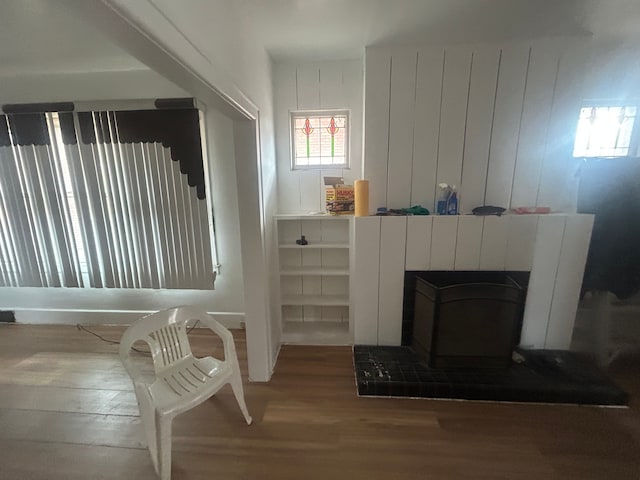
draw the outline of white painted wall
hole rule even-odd
[[[235,151],[233,139],[233,121],[214,110],[206,111],[205,118],[207,137],[209,172],[212,192],[211,196],[214,212],[218,261],[221,266],[215,285],[216,289],[210,299],[211,305],[215,310],[233,312],[244,312],[244,288],[241,257],[238,197],[236,172],[235,167]]]
[[[193,8],[186,8],[180,3],[166,0],[131,2],[124,0],[108,0],[106,4],[118,12],[180,62],[212,88],[228,99],[235,107],[256,117],[258,128],[260,211],[260,244],[263,254],[259,271],[264,276],[257,279],[258,286],[267,291],[263,313],[252,320],[259,323],[254,330],[265,338],[256,338],[248,332],[249,366],[251,378],[255,380],[268,380],[275,362],[280,342],[280,327],[270,318],[277,318],[279,305],[277,284],[274,277],[278,271],[273,262],[275,245],[272,219],[277,210],[277,189],[273,115],[273,105],[271,61],[262,44],[254,37],[250,28],[245,28],[241,2],[210,1]],[[122,46],[129,51],[134,51],[148,62],[158,58],[144,44],[134,45],[122,39]],[[177,71],[173,68],[158,60],[169,79]],[[99,8],[83,7],[87,16],[95,18]],[[246,218],[241,206],[239,214],[242,222]],[[248,297],[246,301],[255,303],[255,297]],[[81,8],[71,2],[66,3],[73,8]],[[203,14],[202,8],[211,13]],[[260,343],[266,341],[266,348]]]
[[[0,75],[0,103],[21,103],[66,101],[119,100],[128,100],[158,98],[168,98],[189,97],[188,93],[152,70],[138,70],[108,71],[77,73],[48,73],[21,75]]]
[[[345,178],[345,183],[353,185],[354,180],[362,178],[363,64],[359,59],[316,63],[277,63],[274,67],[274,109],[275,114],[279,203],[279,213],[304,213],[324,211],[324,176],[341,176]],[[289,112],[297,110],[316,110],[320,109],[350,109],[350,169],[291,170],[291,149]]]
[[[595,42],[591,50],[585,74],[585,83],[582,97],[586,100],[617,100],[622,101],[631,100],[635,102],[640,101],[640,51],[637,45],[626,45],[615,42],[600,41]]]
[[[382,206],[398,208],[419,204],[433,210],[439,182],[458,185],[461,197],[461,212],[469,212],[476,206],[490,204],[506,207],[527,206],[548,206],[557,211],[571,212],[575,210],[575,162],[571,156],[579,105],[588,37],[579,37],[485,44],[419,47],[367,48],[365,62],[365,178],[370,179],[370,211]]]
[[[214,110],[208,110],[205,116],[207,138],[209,173],[212,187],[211,198],[213,203],[217,233],[218,259],[222,266],[213,291],[181,290],[76,289],[10,288],[0,288],[0,309],[17,310],[17,320],[26,323],[103,323],[126,324],[148,312],[183,304],[196,305],[210,312],[220,312],[224,318],[232,318],[236,323],[243,319],[244,295],[239,234],[239,217],[232,121]],[[174,97],[189,95],[151,70],[60,75],[47,75],[12,77],[12,82],[3,82],[0,94],[0,103],[22,103],[46,101],[128,99]]]

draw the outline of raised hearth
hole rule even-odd
[[[410,397],[525,402],[564,403],[592,405],[626,405],[629,396],[614,384],[596,368],[571,352],[548,350],[519,350],[524,362],[514,363],[507,369],[460,369],[430,368],[425,361],[411,351],[408,347],[354,346],[355,374],[359,396]]]

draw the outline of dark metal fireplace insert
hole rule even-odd
[[[416,353],[425,359],[431,367],[506,368],[511,364],[512,352],[519,341],[525,298],[525,288],[515,279],[528,281],[528,274],[520,272],[484,272],[406,272],[414,274],[413,305],[413,318],[409,342],[405,331],[405,344],[409,344]],[[405,306],[412,300],[405,297]],[[405,281],[405,293],[408,286]]]

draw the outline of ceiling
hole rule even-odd
[[[145,65],[141,63],[90,26],[76,19],[72,13],[65,10],[53,0],[2,0],[0,4],[0,75],[11,75],[88,72],[147,69]]]
[[[365,46],[382,44],[439,43],[501,40],[499,39],[584,32],[581,20],[583,13],[577,2],[572,0],[396,0],[269,0],[241,0],[243,14],[254,27],[268,50],[276,60],[291,57],[354,57],[361,56]]]
[[[618,42],[635,49],[640,37],[640,0],[180,0],[147,0],[205,50],[234,48],[214,42],[214,38],[230,38],[240,32],[263,45],[275,60],[300,59],[330,60],[362,57],[365,46],[385,44],[472,42],[555,35],[590,34]],[[76,19],[74,14],[52,0],[3,0],[0,6],[0,75],[85,72],[147,69],[142,64],[90,26]]]
[[[640,1],[636,0],[266,0],[236,0],[240,15],[276,60],[299,57],[328,59],[361,57],[367,45],[425,43],[456,43],[581,34],[593,34],[602,38],[637,39],[640,34]],[[215,15],[215,8],[210,1],[198,15]],[[156,4],[166,4],[170,0],[151,0]]]

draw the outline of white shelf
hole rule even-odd
[[[278,248],[285,249],[349,249],[350,247],[348,243],[314,243],[306,245],[290,244],[280,244]]]
[[[348,323],[328,322],[319,322],[284,322],[281,341],[286,344],[313,345],[350,345],[352,342],[349,332]]]
[[[282,298],[282,305],[291,306],[345,306],[349,306],[349,295],[284,295]]]
[[[313,275],[336,276],[349,276],[349,271],[348,267],[323,267],[303,266],[301,267],[282,267],[280,271],[280,275]]]
[[[274,217],[279,220],[348,220],[354,216],[352,215],[340,215],[318,214],[279,214]]]
[[[353,215],[337,216],[322,214],[299,214],[276,214],[277,250],[278,258],[276,264],[280,283],[281,297],[282,343],[317,345],[349,345],[353,342],[350,332],[350,325],[352,314],[350,307],[349,282],[352,258],[351,251],[351,228]],[[304,234],[309,244],[300,246],[294,242]],[[323,291],[327,294],[318,294]]]

